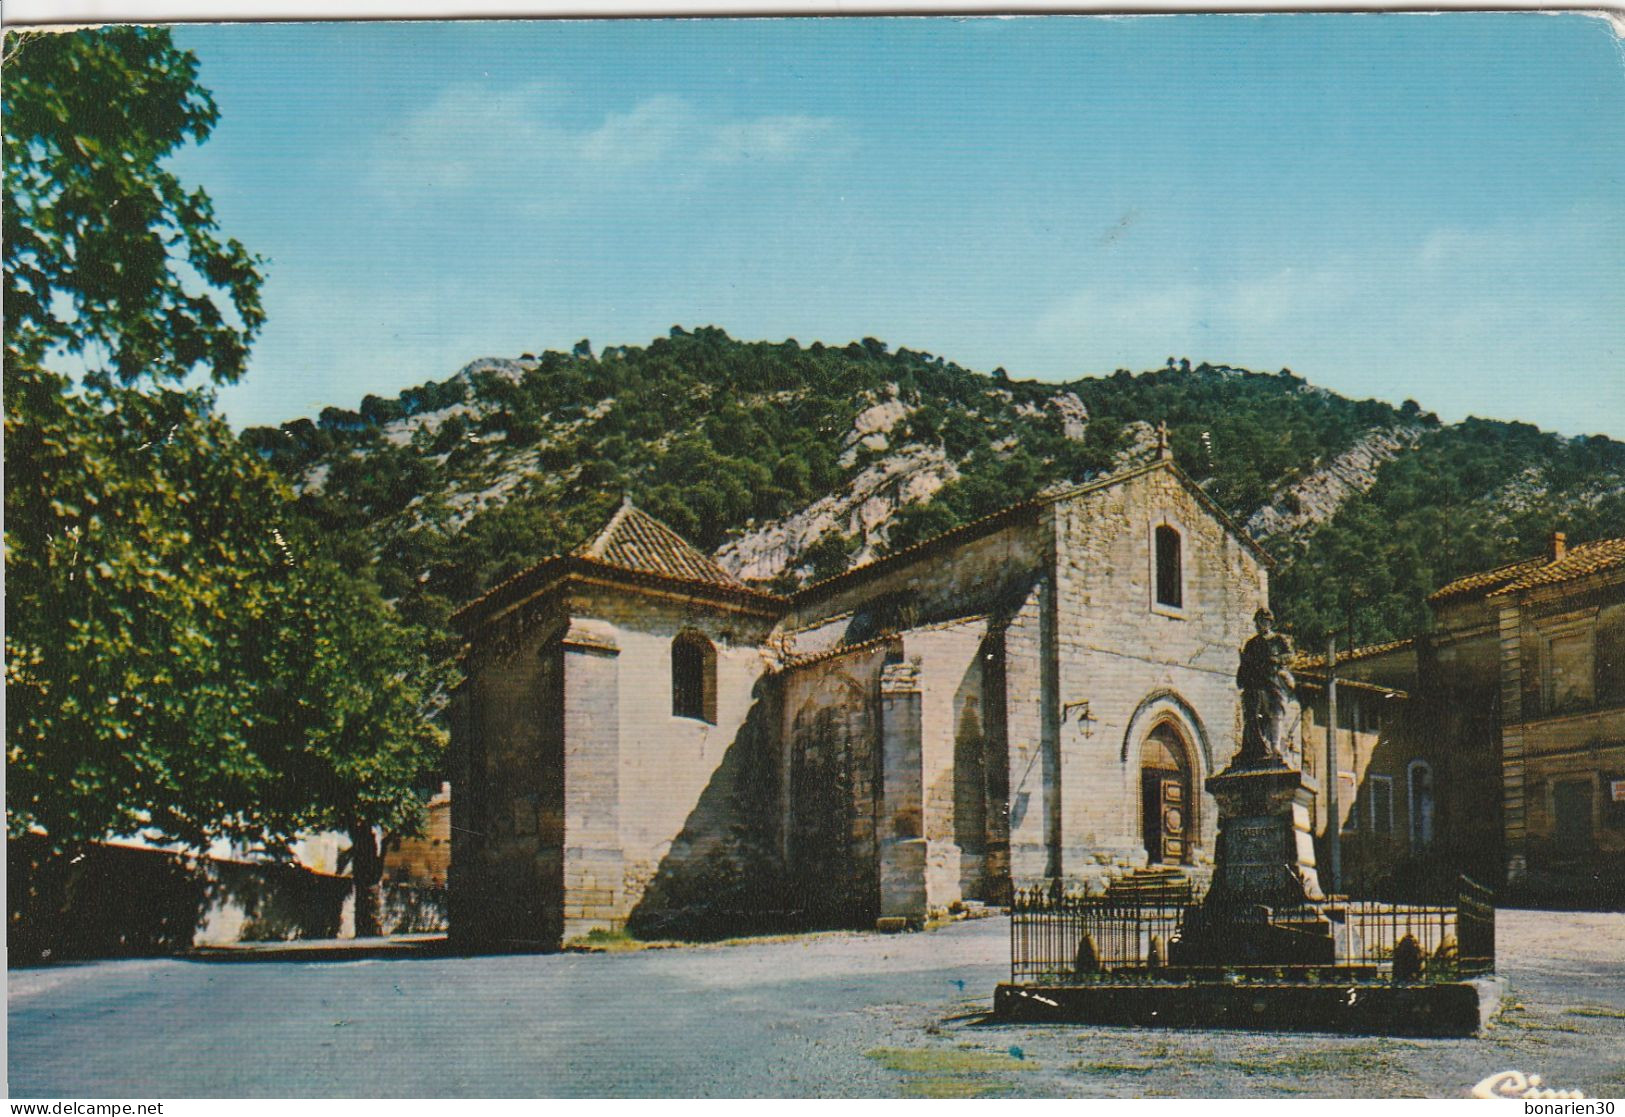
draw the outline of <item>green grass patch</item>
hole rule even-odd
[[[1006,1053],[958,1048],[876,1048],[866,1052],[866,1056],[895,1071],[918,1074],[969,1074],[1034,1069],[1036,1064],[1028,1060],[1018,1059]]]
[[[1208,1066],[1215,1062],[1216,1057],[1212,1048],[1202,1047],[1184,1047],[1166,1042],[1158,1042],[1150,1045],[1141,1053],[1147,1058],[1155,1060],[1167,1060],[1171,1065],[1182,1066]]]
[[[974,1098],[996,1095],[1006,1091],[1013,1085],[1006,1080],[995,1078],[974,1079],[950,1076],[912,1078],[903,1082],[903,1095],[910,1098],[941,1099]]]
[[[1258,1056],[1244,1056],[1227,1060],[1227,1064],[1247,1075],[1280,1076],[1341,1075],[1388,1071],[1394,1067],[1391,1055],[1375,1044],[1360,1044],[1346,1047],[1313,1048]]]
[[[1567,1015],[1592,1018],[1625,1020],[1625,1010],[1617,1009],[1607,1006],[1583,1005],[1566,1009]]]
[[[610,930],[595,928],[586,934],[569,939],[564,944],[565,950],[580,950],[596,952],[611,952],[641,949],[646,945],[624,930]]]
[[[1036,1063],[1005,1053],[961,1046],[950,1048],[875,1048],[864,1054],[889,1069],[907,1075],[901,1086],[904,1096],[918,1098],[972,1098],[1004,1093],[1013,1087],[1004,1072],[1035,1069]]]
[[[1112,1075],[1127,1074],[1146,1074],[1158,1069],[1157,1065],[1152,1063],[1140,1063],[1121,1061],[1105,1060],[1093,1062],[1081,1062],[1073,1065],[1070,1069],[1079,1073]]]

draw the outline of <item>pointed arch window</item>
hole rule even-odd
[[[716,725],[716,653],[714,645],[703,636],[692,632],[683,632],[673,640],[671,650],[672,692],[672,716],[690,718]]]

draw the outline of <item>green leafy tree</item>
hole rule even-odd
[[[8,372],[5,383],[8,822],[13,834],[37,825],[59,846],[147,829],[199,846],[215,835],[251,838],[262,830],[256,792],[270,775],[244,734],[252,697],[233,646],[265,605],[258,577],[278,561],[276,511],[286,499],[286,489],[243,450],[198,392],[140,393],[102,381],[85,393],[73,393],[60,375]]]
[[[314,557],[289,560],[270,580],[261,621],[250,629],[243,662],[256,679],[253,718],[248,730],[252,752],[275,777],[262,791],[261,808],[274,832],[337,829],[349,834],[357,935],[376,935],[380,932],[382,862],[377,832],[412,832],[420,824],[424,781],[440,769],[446,738],[434,719],[452,684],[450,665],[430,662],[421,634],[402,625],[368,578],[349,574],[329,559]]]
[[[369,582],[320,557],[295,558],[291,541],[307,533],[286,486],[215,412],[211,392],[171,386],[200,371],[219,384],[237,380],[261,320],[259,260],[218,233],[207,194],[185,188],[161,164],[181,143],[206,139],[217,115],[210,95],[197,84],[197,60],[160,29],[119,28],[8,37],[4,80],[5,488],[8,829],[42,829],[57,847],[145,830],[199,847],[219,836],[276,847],[299,830],[338,826],[353,835],[360,927],[377,929],[378,828],[410,827],[418,815],[418,790],[437,765],[442,736],[431,720],[444,682],[423,655],[417,633],[400,625]],[[390,458],[386,476],[362,479],[382,502],[417,479]],[[90,370],[75,380],[47,366],[67,356]],[[335,434],[308,424],[307,448]]]
[[[102,357],[121,382],[181,380],[202,365],[217,382],[233,382],[243,373],[250,343],[263,322],[260,261],[235,240],[220,238],[210,198],[200,189],[188,190],[162,162],[184,143],[206,140],[219,114],[208,91],[197,85],[197,58],[175,47],[166,29],[119,27],[68,33],[29,32],[6,37],[4,76],[4,283],[8,373],[15,357],[39,365],[53,350]]]
[[[236,243],[218,239],[207,195],[184,189],[160,161],[184,141],[205,138],[215,119],[214,103],[195,83],[196,61],[159,29],[8,35],[4,73],[4,202],[7,734],[11,828],[42,827],[59,846],[147,827],[197,845],[212,835],[255,832],[254,786],[266,775],[243,741],[241,682],[225,673],[234,623],[256,609],[251,575],[269,564],[283,488],[240,448],[204,393],[163,387],[200,367],[219,383],[240,377],[249,342],[260,323],[257,262]],[[67,353],[105,367],[74,381],[44,366]]]

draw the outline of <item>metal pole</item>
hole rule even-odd
[[[1326,724],[1326,768],[1328,815],[1326,832],[1329,852],[1331,894],[1341,893],[1341,863],[1339,797],[1339,765],[1337,743],[1336,681],[1335,671],[1336,635],[1328,637],[1327,649]]]

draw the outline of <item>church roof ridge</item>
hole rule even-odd
[[[591,569],[615,573],[654,584],[677,584],[717,592],[738,600],[784,602],[782,597],[747,585],[683,539],[675,530],[635,505],[629,495],[623,495],[620,504],[598,532],[565,554],[554,554],[496,584],[455,612],[451,619],[454,625],[465,626],[488,619],[531,595],[528,589],[572,570],[583,573]]]
[[[955,540],[972,538],[1020,516],[1060,502],[1104,490],[1164,468],[1172,473],[1223,526],[1268,566],[1276,565],[1273,557],[1168,455],[1125,468],[1120,471],[1062,487],[1009,505],[916,543],[903,549],[802,587],[792,596],[799,598],[842,581],[864,575],[921,554]]]
[[[608,566],[687,581],[707,583],[732,589],[743,588],[743,583],[708,556],[696,549],[675,530],[636,506],[629,497],[623,496],[621,504],[600,532],[589,542],[571,551],[574,556],[593,560]]]
[[[596,535],[573,548],[571,553],[583,557],[600,558],[604,549],[620,525],[634,506],[629,494],[623,493],[621,501],[609,519]]]

